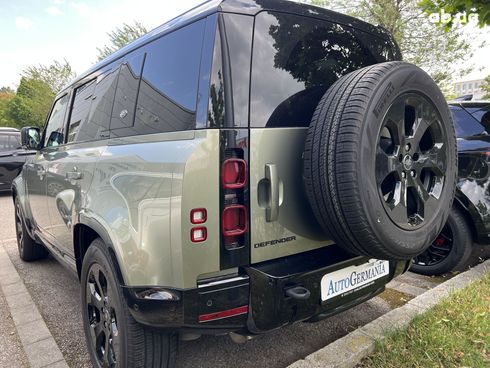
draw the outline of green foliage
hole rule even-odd
[[[398,330],[377,343],[376,350],[359,365],[364,368],[388,368],[409,367],[420,368],[459,367],[490,367],[490,304],[490,273],[488,273],[480,280],[472,283],[464,289],[453,294],[425,313],[416,317],[410,324],[406,330]]]
[[[485,90],[485,95],[482,97],[485,99],[490,99],[490,75],[489,75],[484,79],[484,83],[481,87],[484,92]]]
[[[131,25],[124,23],[121,28],[117,28],[113,31],[108,34],[110,40],[110,44],[105,46],[101,48],[97,48],[98,54],[97,61],[100,61],[126,45],[139,38],[149,31],[139,22],[135,22]]]
[[[456,72],[455,65],[470,58],[472,54],[471,44],[463,32],[462,27],[454,27],[448,30],[431,22],[423,10],[418,5],[419,0],[352,0],[347,4],[340,0],[331,0],[327,1],[315,0],[316,5],[325,5],[331,9],[354,16],[373,24],[381,25],[393,35],[401,50],[404,60],[419,66],[429,73],[446,95],[450,94],[452,90],[452,79]]]
[[[472,1],[464,0],[422,0],[420,3],[421,8],[425,10],[427,14],[440,13],[442,9],[447,14],[454,16],[458,13],[466,12],[466,14],[474,13],[478,14],[479,26],[483,27],[486,25],[490,25],[490,1],[486,0],[470,0]],[[446,24],[446,28],[450,28],[456,23],[451,20]]]
[[[0,125],[20,127],[27,126],[35,126],[42,127],[49,111],[55,96],[75,75],[69,63],[66,60],[62,63],[55,61],[51,65],[47,66],[43,65],[31,66],[22,71],[20,83],[15,94],[10,87],[3,87],[0,91]]]
[[[21,77],[27,79],[33,79],[43,81],[49,86],[54,93],[57,93],[73,79],[75,75],[69,63],[65,59],[63,63],[55,61],[51,65],[47,66],[41,65],[35,66],[31,66],[27,68],[21,73]]]
[[[8,116],[7,112],[7,108],[10,102],[14,98],[15,94],[14,91],[9,87],[1,87],[0,90],[0,127],[18,127],[13,120]]]
[[[16,95],[8,102],[7,111],[8,116],[18,127],[27,126],[35,126],[42,127],[44,123],[54,98],[55,94],[47,82],[39,79],[22,77]]]

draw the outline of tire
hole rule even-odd
[[[344,76],[332,85],[320,101],[313,116],[306,138],[304,156],[304,179],[307,196],[316,218],[325,231],[342,247],[350,253],[383,259],[408,260],[424,251],[442,230],[451,209],[456,184],[457,164],[456,140],[451,115],[443,95],[435,83],[424,71],[413,65],[402,62],[387,62],[363,68]]]
[[[417,273],[425,275],[439,275],[454,271],[464,271],[477,262],[473,256],[473,241],[470,227],[462,212],[458,208],[454,207],[449,215],[446,225],[441,233],[425,252],[415,258],[410,270]]]
[[[146,328],[135,321],[131,315],[125,303],[117,278],[116,270],[106,245],[101,239],[97,237],[90,245],[83,259],[81,278],[81,295],[84,330],[89,354],[94,367],[112,366],[127,367],[146,367],[165,368],[174,366],[177,348],[177,339],[176,335]],[[104,346],[105,352],[100,348]]]
[[[20,202],[17,195],[14,200],[15,210],[15,217],[16,235],[19,255],[22,260],[28,262],[38,260],[44,258],[48,255],[48,252],[44,246],[38,243],[30,236],[26,226]]]

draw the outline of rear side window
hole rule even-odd
[[[68,137],[68,142],[81,142],[109,138],[109,128],[119,68],[113,67],[107,69],[99,74],[96,78],[79,87],[75,91],[75,95],[71,113]]]
[[[398,51],[386,40],[349,27],[312,18],[282,13],[269,13],[263,12],[256,17],[254,40],[252,68],[251,101],[250,123],[251,127],[305,127],[309,125],[314,111],[319,101],[328,88],[343,75],[363,67],[377,63],[399,59]]]
[[[138,96],[134,125],[135,134],[145,134],[195,129],[198,83],[201,49],[203,40],[205,20],[201,20],[171,33],[153,42],[145,49],[146,55]]]
[[[15,150],[16,149],[21,148],[20,135],[18,134],[15,135],[11,134],[0,134],[0,152],[3,151]]]
[[[478,135],[485,134],[485,127],[469,113],[466,110],[459,106],[452,105],[450,108],[453,118],[457,138],[466,137]]]
[[[119,74],[112,113],[110,129],[112,137],[120,137],[140,134],[135,130],[133,126],[135,114],[136,104],[141,77],[141,74],[145,53],[140,53],[133,55],[129,55],[122,63]]]
[[[64,118],[66,110],[68,99],[68,95],[64,95],[55,102],[50,115],[48,122],[46,126],[44,138],[44,147],[53,147],[58,146],[64,143]]]
[[[465,110],[469,112],[484,128],[487,133],[490,134],[490,105],[483,106],[481,105],[468,106],[464,105]]]

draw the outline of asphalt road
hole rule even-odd
[[[403,299],[403,294],[394,294],[382,295],[341,314],[313,324],[301,323],[287,327],[259,337],[242,345],[234,344],[228,336],[205,336],[196,341],[179,343],[178,367],[266,367],[275,368],[284,367],[326,345],[353,330],[384,314],[397,304],[392,299]],[[7,195],[0,195],[0,237],[8,254],[25,284],[70,367],[91,367],[85,346],[85,339],[81,323],[79,286],[77,277],[52,258],[30,263],[22,262],[18,256],[15,238],[13,207],[11,198]],[[415,290],[412,296],[420,292],[421,288],[429,288],[436,285],[435,280],[408,274],[402,280]]]

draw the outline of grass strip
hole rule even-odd
[[[358,368],[399,368],[403,367],[424,368],[436,367],[441,368],[457,367],[490,368],[490,272],[480,280],[473,282],[463,289],[456,292],[448,297],[431,309],[415,318],[409,325],[407,329],[394,332],[382,340],[377,342],[375,351],[358,365]]]

